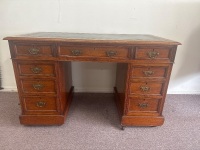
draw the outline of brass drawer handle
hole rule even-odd
[[[159,55],[159,52],[153,51],[149,51],[151,52],[147,52],[147,54],[149,58],[154,59]]]
[[[148,107],[148,103],[140,103],[137,105],[141,108],[147,108]]]
[[[81,55],[81,51],[79,50],[73,50],[71,51],[73,56],[80,56]]]
[[[40,101],[36,103],[36,106],[41,108],[44,107],[45,107],[46,103],[42,101]]]
[[[36,48],[31,48],[28,50],[31,55],[38,55],[40,50]]]
[[[117,55],[117,52],[115,51],[109,50],[111,51],[106,51],[106,55],[109,57],[113,57]]]
[[[146,86],[141,86],[140,88],[142,92],[148,92],[150,89],[150,87]]]
[[[41,73],[42,72],[42,68],[38,67],[35,67],[31,68],[32,72],[36,74]]]
[[[144,76],[150,76],[154,74],[154,72],[152,71],[144,71],[142,72],[146,75]]]
[[[44,86],[43,84],[36,83],[38,84],[33,84],[33,88],[36,90],[40,90],[45,87]]]

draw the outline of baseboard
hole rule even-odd
[[[15,87],[1,87],[4,88],[0,90],[0,92],[17,92],[17,88]]]
[[[196,94],[194,95],[199,94],[200,94],[200,91],[168,91],[167,94]]]
[[[87,87],[89,88],[85,87],[87,88],[75,87],[74,92],[79,92],[94,93],[113,93],[114,92],[113,88],[93,88]]]
[[[112,93],[114,92],[112,88],[87,88],[89,87],[83,88],[79,87],[75,87],[75,90],[73,91],[78,92],[85,92],[89,93],[87,92],[94,93]],[[170,91],[170,90],[166,93],[169,94],[200,94],[200,91]]]
[[[114,93],[113,88],[92,88],[88,87],[84,88],[80,87],[75,87],[74,92],[79,92],[94,93],[113,93],[113,91]],[[168,90],[167,94],[200,94],[200,91],[172,91]],[[17,88],[15,87],[2,87],[4,88],[0,90],[0,92],[17,92]]]

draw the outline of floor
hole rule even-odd
[[[163,126],[157,127],[127,127],[124,131],[120,130],[119,120],[112,94],[75,94],[68,117],[64,125],[60,126],[28,126],[20,125],[18,118],[20,114],[20,107],[18,104],[18,94],[15,92],[0,92],[0,150],[77,150],[200,150],[200,95],[167,95],[166,101],[163,114],[165,117],[165,122]]]

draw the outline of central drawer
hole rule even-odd
[[[55,94],[56,92],[56,85],[55,80],[39,79],[21,79],[21,84],[22,92],[25,94],[43,94],[41,93]]]
[[[64,57],[79,57],[101,58],[111,58],[124,59],[128,59],[129,51],[127,47],[102,47],[78,46],[66,46],[62,45],[59,47],[58,54],[59,56]]]

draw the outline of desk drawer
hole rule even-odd
[[[58,55],[65,57],[83,57],[100,58],[111,58],[124,59],[128,59],[128,55],[129,53],[128,48],[122,47],[88,47],[82,46],[78,47],[74,46],[60,46],[59,53]]]
[[[168,66],[136,66],[132,65],[131,68],[131,78],[166,78],[168,69]]]
[[[53,44],[37,43],[16,43],[15,46],[15,56],[18,57],[25,57],[23,56],[30,57],[53,57],[53,50],[55,46]]]
[[[147,95],[159,95],[161,96],[163,91],[164,83],[160,82],[131,82],[130,85],[130,94],[134,94]]]
[[[26,97],[22,98],[23,100],[23,106],[24,114],[31,114],[29,115],[38,114],[58,114],[57,103],[57,98],[55,97],[43,97],[39,96],[41,97]]]
[[[50,80],[38,79],[21,79],[21,82],[22,92],[26,94],[36,94],[45,93],[52,94],[56,93],[56,84],[54,80]]]
[[[38,62],[34,62],[25,61],[21,62],[18,62],[17,65],[19,71],[19,75],[24,76],[30,75],[39,76],[55,76],[55,65],[54,63],[50,63],[46,62],[47,63]]]
[[[159,102],[160,104],[161,99],[144,98],[143,99],[141,98],[129,98],[128,115],[155,115],[155,113],[158,114]]]
[[[166,60],[170,59],[170,48],[166,47],[161,48],[155,47],[137,47],[136,50],[135,55],[135,59],[143,59],[141,60],[149,59],[153,60],[157,59],[162,60]]]

